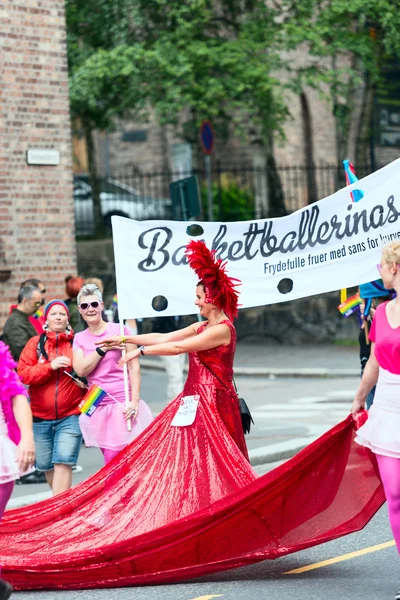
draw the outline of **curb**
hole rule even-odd
[[[306,378],[340,378],[355,377],[359,378],[360,374],[359,369],[336,369],[314,368],[265,368],[243,367],[235,367],[234,371],[235,376],[269,378],[281,377]],[[145,369],[161,371],[165,371],[164,367],[161,362],[143,359],[140,362],[141,367]],[[184,371],[187,372],[187,367],[184,367]]]
[[[298,438],[249,450],[249,456],[251,465],[256,466],[275,462],[290,459],[314,441],[319,436],[309,436],[311,437]]]
[[[7,505],[7,510],[19,508],[53,497],[51,491],[45,491],[47,492],[42,492],[34,494],[29,494],[13,498],[10,499]]]

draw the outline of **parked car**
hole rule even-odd
[[[102,180],[100,186],[101,190],[100,197],[101,212],[106,229],[111,229],[111,216],[116,215],[139,220],[171,218],[171,200],[166,198],[153,198],[141,195],[134,187],[112,178]],[[74,176],[74,202],[75,212],[76,234],[80,236],[94,235],[96,231],[94,217],[94,209],[92,189],[87,176]]]

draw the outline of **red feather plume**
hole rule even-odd
[[[185,253],[188,259],[189,266],[194,270],[205,287],[207,300],[212,303],[225,313],[231,320],[238,315],[238,298],[239,294],[235,287],[241,284],[240,280],[228,276],[226,272],[227,261],[224,262],[220,259],[216,259],[216,251],[210,251],[202,240],[192,240],[187,244]]]

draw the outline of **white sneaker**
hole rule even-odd
[[[76,465],[72,467],[72,472],[75,473],[79,473],[83,471],[83,467],[79,465]]]

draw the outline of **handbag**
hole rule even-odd
[[[249,408],[247,404],[243,398],[239,397],[238,396],[239,401],[242,424],[242,427],[245,434],[246,434],[250,433],[251,426],[251,422],[254,426],[254,422]],[[236,384],[235,387],[236,389]]]
[[[254,426],[254,421],[251,414],[250,410],[247,404],[244,399],[239,396],[236,384],[233,378],[234,389],[235,387],[236,396],[239,402],[240,413],[241,415],[242,427],[244,434],[250,433],[251,425],[252,423]],[[200,360],[202,363],[219,382],[230,392],[228,387],[214,372],[207,364]]]

